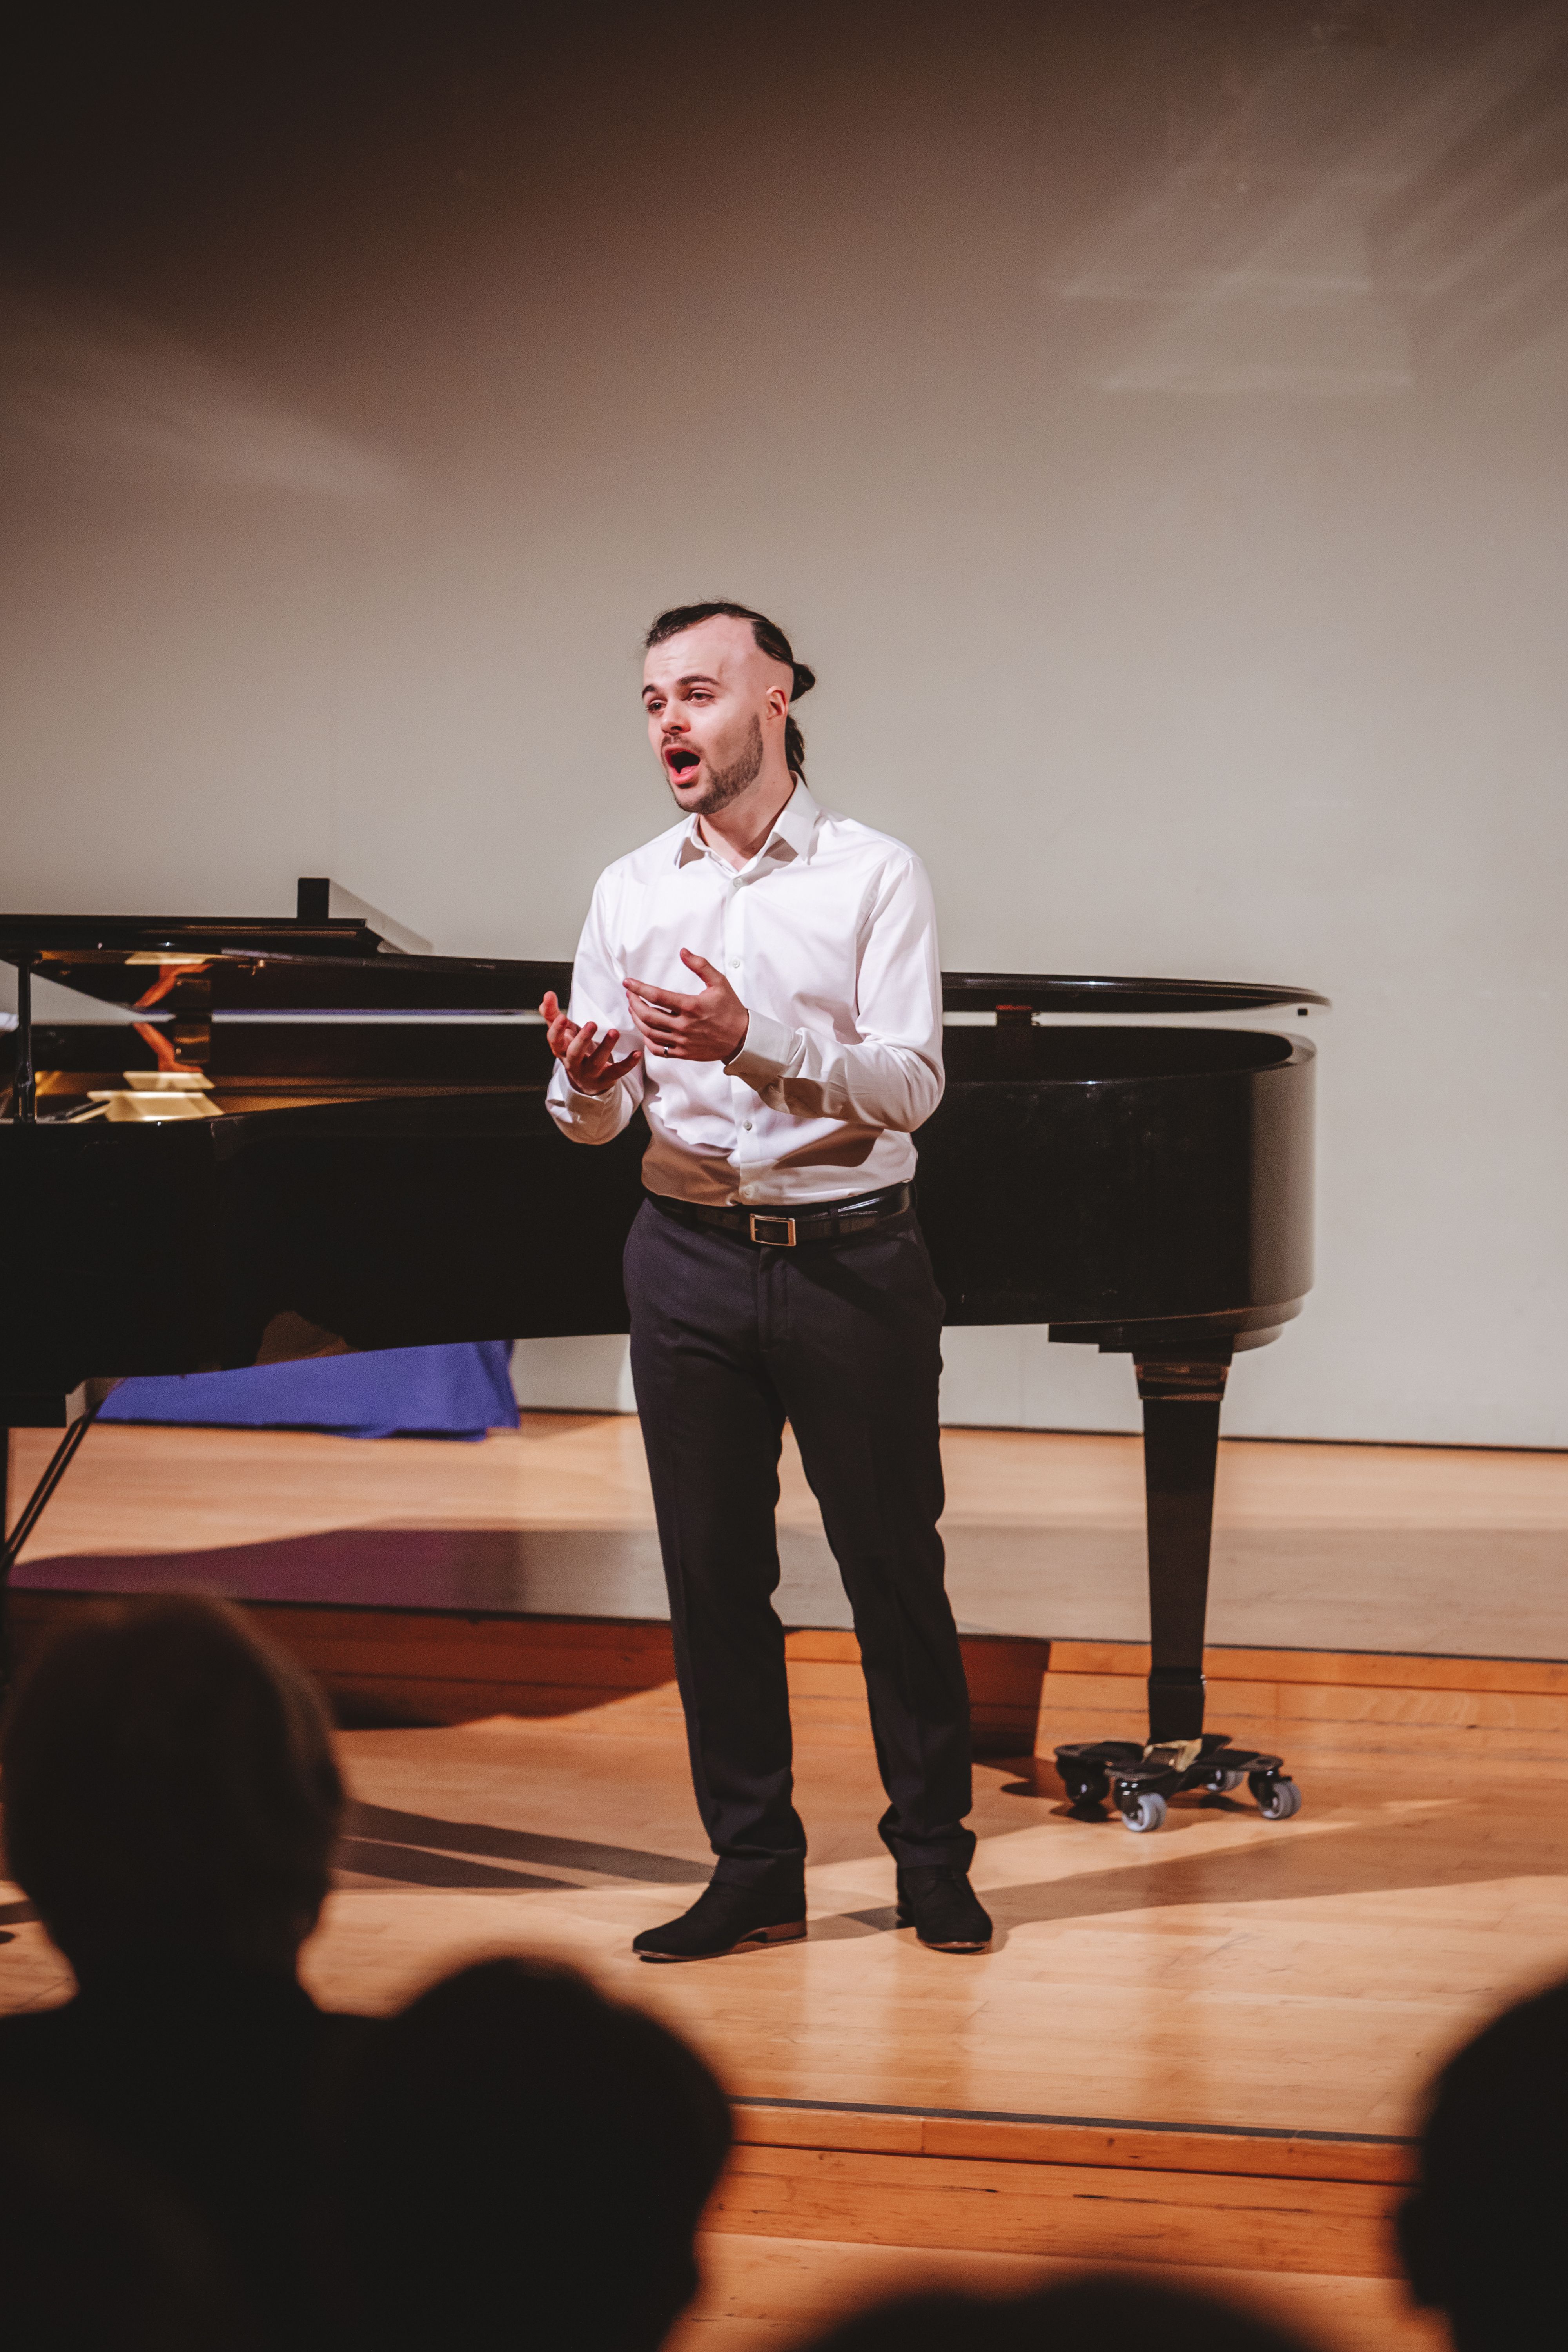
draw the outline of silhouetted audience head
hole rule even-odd
[[[11,1874],[36,1905],[49,1935],[84,1981],[100,1963],[133,1954],[200,1953],[251,1966],[289,1968],[322,1906],[343,1799],[324,1704],[304,1672],[257,1635],[238,1612],[215,1600],[185,1595],[127,1604],[98,1613],[50,1643],[17,1691],[0,1738],[5,1849]]]
[[[475,2351],[569,2344],[575,2352],[653,2352],[697,2288],[694,2232],[731,2145],[728,2104],[708,2067],[679,2039],[643,2013],[610,2002],[575,1973],[515,1958],[474,1965],[431,1989],[381,2031],[364,2053],[348,2106],[341,2147],[342,2227],[352,2296],[365,2345],[388,2347],[449,2342]]]
[[[816,2339],[814,2352],[1304,2352],[1305,2339],[1229,2303],[1144,2279],[1086,2273],[1019,2297],[990,2298],[956,2292],[902,2297],[865,2311]]]
[[[0,2119],[0,2289],[5,2352],[242,2352],[254,2339],[236,2309],[217,2255],[186,2210],[140,2170],[43,2113],[12,2107]]]
[[[1458,2054],[1439,2075],[1421,2141],[1421,2184],[1400,2213],[1399,2231],[1406,2271],[1416,2301],[1444,2313],[1458,2352],[1510,2352],[1540,2340],[1543,2315],[1557,2311],[1556,2332],[1568,2294],[1568,2263],[1557,2234],[1568,2208],[1568,1986],[1565,1982],[1504,2012]]]

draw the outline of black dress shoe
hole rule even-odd
[[[900,1866],[897,1875],[899,1927],[914,1926],[921,1943],[935,1950],[973,1954],[987,1949],[993,1937],[993,1922],[971,1889],[967,1874],[953,1865]]]
[[[743,1949],[805,1938],[806,1932],[805,1883],[797,1876],[782,1879],[776,1874],[755,1886],[713,1881],[684,1916],[635,1937],[632,1949],[646,1962],[679,1962],[720,1956]]]

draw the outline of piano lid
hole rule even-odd
[[[21,956],[68,951],[101,954],[126,962],[248,951],[342,955],[431,954],[431,944],[327,877],[300,877],[295,918],[110,916],[88,914],[0,914],[0,960],[17,961]]]
[[[301,878],[296,918],[185,917],[0,914],[0,961],[27,962],[35,974],[92,999],[159,1017],[206,1017],[225,1011],[412,1012],[533,1010],[547,988],[569,988],[571,962],[437,957],[416,936],[324,878]]]
[[[1331,1000],[1311,989],[1261,982],[1236,982],[1180,979],[943,972],[942,981],[943,1009],[948,1012],[988,1013],[1003,1008],[1066,1014],[1189,1014],[1254,1011],[1286,1005],[1330,1007]]]
[[[93,999],[158,1016],[205,1017],[247,1012],[346,1013],[531,1012],[550,988],[565,999],[573,976],[570,961],[439,957],[426,943],[326,879],[301,878],[295,919],[0,915],[0,961],[29,963],[35,973]],[[1060,1014],[1201,1014],[1294,1005],[1327,1007],[1330,1000],[1314,990],[1280,984],[1177,979],[952,972],[942,975],[944,1011],[984,1014],[1003,1008]]]

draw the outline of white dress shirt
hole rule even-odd
[[[932,1114],[942,1094],[941,983],[933,906],[926,871],[909,847],[853,820],[821,810],[801,780],[756,856],[736,869],[706,845],[692,817],[607,867],[597,884],[574,963],[570,1017],[621,1031],[620,1055],[638,1039],[621,985],[627,977],[689,995],[702,984],[679,959],[686,947],[721,970],[750,1013],[744,1043],[728,1065],[666,1058],[649,1051],[605,1096],[578,1094],[557,1062],[547,1096],[550,1112],[567,1137],[588,1144],[609,1141],[642,1106],[652,1135],[642,1170],[648,1190],[704,1204],[803,1203],[853,1197],[910,1179],[917,1157],[910,1133]]]

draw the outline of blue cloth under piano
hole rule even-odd
[[[499,1340],[328,1356],[225,1371],[125,1379],[100,1409],[101,1421],[310,1429],[363,1438],[422,1435],[476,1441],[492,1428],[516,1428],[519,1417],[510,1375],[510,1344]]]

